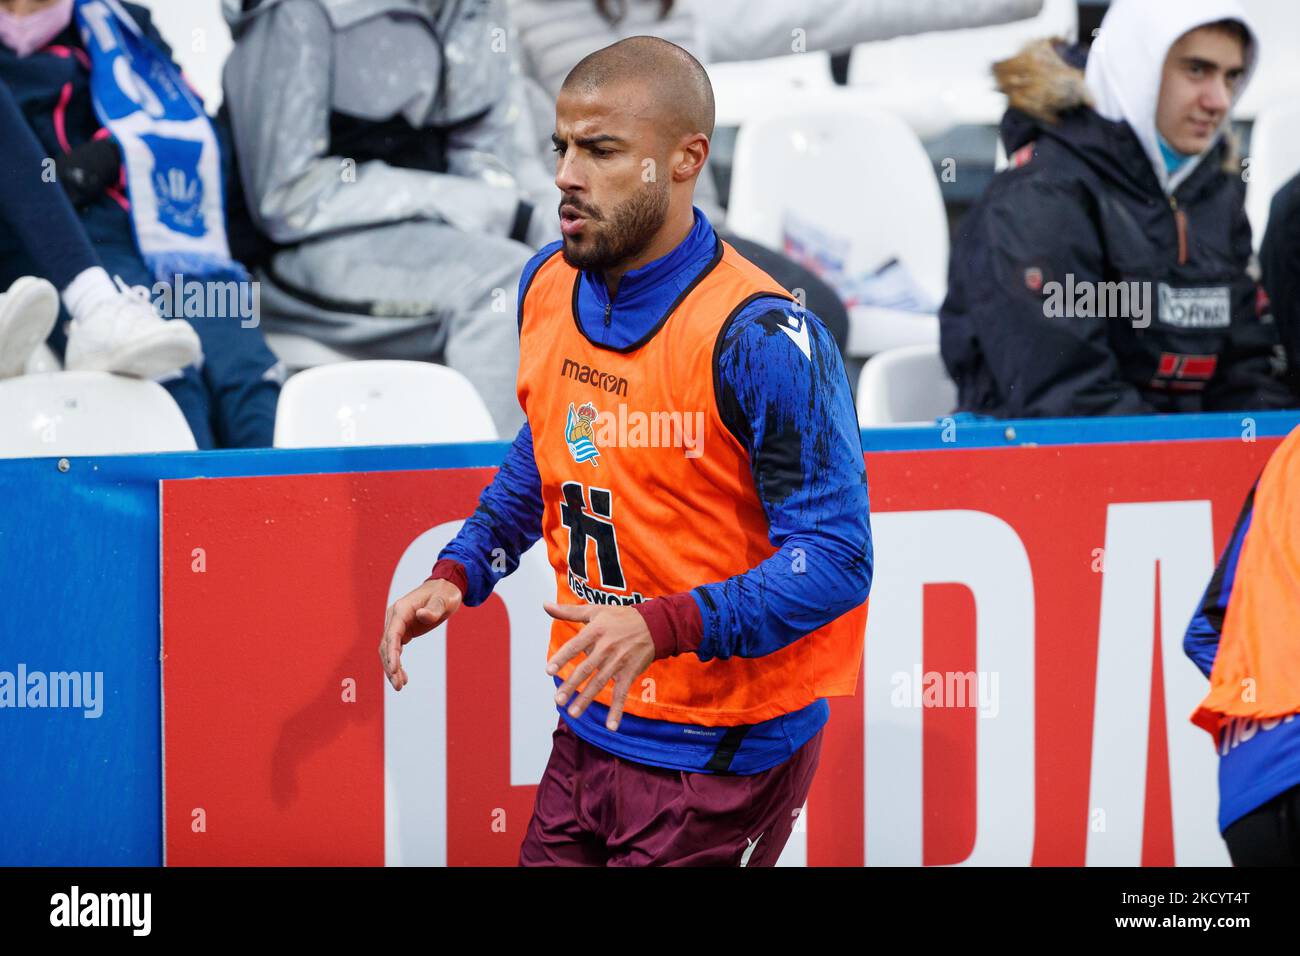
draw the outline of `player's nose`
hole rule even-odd
[[[560,191],[565,194],[581,191],[585,186],[576,159],[571,157],[571,153],[567,151],[560,155],[557,164],[555,179],[555,184]]]

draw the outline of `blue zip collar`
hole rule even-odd
[[[698,207],[693,207],[694,221],[692,229],[681,243],[666,255],[623,275],[612,299],[608,293],[602,272],[583,271],[577,289],[574,306],[581,331],[594,345],[617,350],[626,350],[652,335],[682,295],[714,261],[720,249],[719,239],[707,218]]]

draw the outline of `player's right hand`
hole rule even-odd
[[[395,690],[400,691],[409,680],[400,660],[402,648],[409,641],[430,631],[445,621],[462,605],[462,593],[454,584],[444,579],[426,582],[394,603],[387,611],[384,635],[378,650],[385,673]]]

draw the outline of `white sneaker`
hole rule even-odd
[[[17,279],[5,294],[0,294],[0,380],[22,374],[34,351],[48,338],[58,317],[59,299],[57,291],[52,284],[41,278],[26,276]]]
[[[105,371],[142,378],[153,379],[198,362],[202,355],[200,341],[192,326],[182,319],[165,320],[159,315],[148,298],[148,290],[142,287],[130,288],[118,278],[119,294],[91,309],[88,315],[69,324],[65,366],[69,370]]]

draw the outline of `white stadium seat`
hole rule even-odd
[[[809,91],[825,90],[833,86],[829,55],[821,50],[753,61],[709,63],[706,68],[715,93],[715,127],[738,127],[784,103],[799,99]]]
[[[857,411],[860,426],[864,428],[901,424],[929,424],[953,411],[957,401],[956,387],[948,376],[937,347],[924,345],[895,349],[878,354],[867,361],[862,370],[857,391]]]
[[[1267,225],[1272,201],[1276,192],[1300,171],[1300,105],[1292,104],[1277,105],[1260,112],[1254,123],[1250,149],[1249,176],[1246,195],[1246,210],[1252,226],[1254,245],[1257,251],[1262,243]]]
[[[850,327],[845,351],[852,358],[863,358],[898,348],[918,346],[936,346],[939,340],[939,322],[937,314],[924,314],[872,306],[857,305],[849,309]]]
[[[195,440],[179,408],[169,394],[157,383],[98,372],[52,372],[26,375],[0,382],[0,407],[6,411],[0,418],[0,457],[78,456],[196,450]]]
[[[284,385],[279,399],[274,440],[275,447],[290,448],[490,441],[498,437],[490,415],[471,382],[455,370],[431,363],[408,361],[357,361],[318,366],[294,375]]]
[[[1005,108],[1005,97],[996,92],[991,71],[992,63],[1017,53],[1028,41],[1057,35],[1073,41],[1078,35],[1078,13],[1076,0],[1046,0],[1038,17],[1000,25],[959,30],[934,32],[857,45],[852,52],[848,78],[851,86],[864,86],[877,90],[885,104],[911,122],[916,114],[930,126],[922,135],[936,135],[958,124],[997,125]]]
[[[940,302],[946,293],[949,246],[948,222],[939,185],[928,155],[914,132],[902,120],[845,88],[808,96],[802,109],[773,112],[741,128],[737,140],[727,223],[738,234],[781,250],[788,215],[850,242],[846,271],[853,275],[874,272],[891,259],[899,259],[926,297]],[[937,323],[933,316],[875,308],[851,308],[848,354],[861,357],[898,345],[937,343]]]

